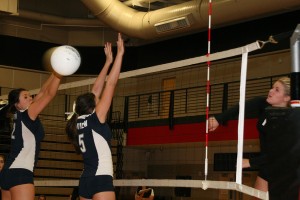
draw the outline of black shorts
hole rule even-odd
[[[112,176],[108,175],[98,175],[100,176],[88,177],[81,177],[79,183],[79,196],[89,199],[92,199],[93,195],[100,192],[110,191],[114,191],[113,181]]]
[[[33,184],[33,172],[29,171],[31,170],[23,169],[3,169],[0,174],[0,185],[1,189],[8,190],[13,187],[18,185],[27,184]]]

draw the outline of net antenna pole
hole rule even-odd
[[[205,147],[205,173],[204,171],[205,177],[205,181],[207,180],[208,170],[208,128],[209,110],[210,91],[210,54],[211,36],[211,23],[212,5],[212,0],[209,0],[208,13],[208,43],[207,62],[207,81],[206,94],[207,92],[206,98],[207,96],[206,103],[206,128]]]
[[[293,34],[290,39],[291,59],[291,65],[292,67],[291,72],[291,102],[290,100],[291,107],[300,107],[300,60],[300,24],[298,24]]]

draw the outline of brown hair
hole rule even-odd
[[[18,103],[19,102],[20,94],[23,91],[27,91],[26,89],[22,88],[17,88],[19,89],[15,89],[9,92],[8,96],[9,108],[8,112],[14,113],[15,111],[16,113],[15,103]]]
[[[0,157],[2,157],[5,163],[6,159],[6,158],[4,154],[0,154]]]
[[[71,118],[67,123],[66,128],[66,133],[71,143],[73,144],[76,151],[76,153],[80,154],[81,153],[78,140],[77,125],[77,120],[78,116],[92,113],[95,107],[95,95],[92,93],[86,93],[77,97],[76,101],[75,112],[73,116]]]

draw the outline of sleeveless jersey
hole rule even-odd
[[[100,122],[95,112],[91,113],[93,114],[79,116],[77,122],[77,126],[78,138],[80,149],[82,153],[84,164],[84,169],[82,173],[81,177],[87,177],[101,175],[108,175],[113,176],[113,168],[111,151],[111,147],[110,145],[112,136],[111,131],[107,123],[100,123]]]
[[[11,135],[11,151],[5,164],[4,168],[7,169],[17,169],[15,168],[27,169],[33,172],[35,166],[37,162],[40,149],[40,143],[44,136],[44,130],[40,121],[38,117],[35,121],[30,119],[27,109],[22,111],[18,111],[14,114],[12,134]]]

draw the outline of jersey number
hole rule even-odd
[[[86,152],[86,150],[83,138],[84,138],[84,135],[83,134],[79,134],[79,144],[81,152],[84,152],[82,153]]]

